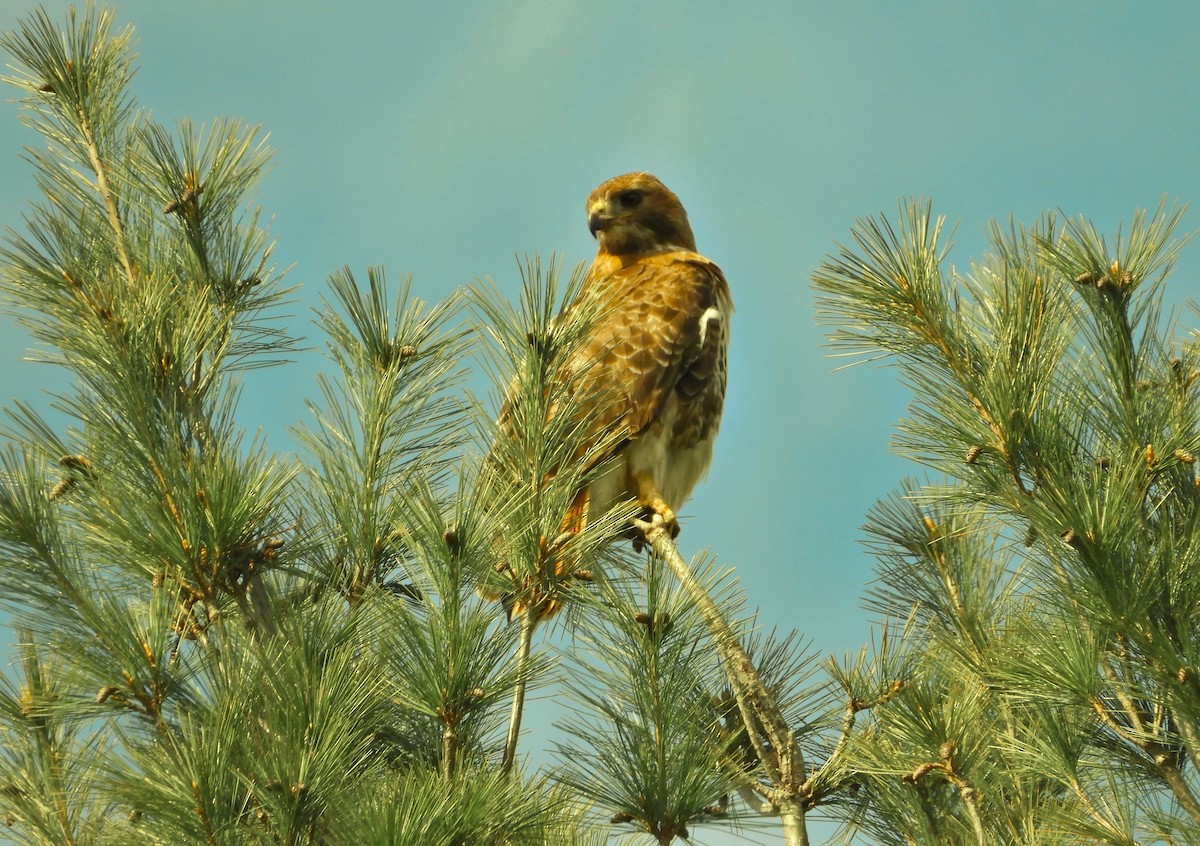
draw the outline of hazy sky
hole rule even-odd
[[[120,23],[136,26],[140,59],[133,92],[158,121],[239,116],[268,130],[275,157],[257,200],[275,220],[276,257],[301,289],[295,328],[320,343],[307,319],[330,271],[382,264],[392,279],[412,272],[415,294],[432,301],[485,274],[516,296],[516,254],[561,252],[568,266],[593,256],[582,203],[595,184],[626,170],[650,170],[678,193],[690,213],[700,250],[724,268],[737,305],[726,416],[709,478],[684,510],[682,545],[687,555],[709,546],[736,570],[764,625],[800,629],[821,652],[843,653],[868,640],[871,628],[859,602],[873,572],[857,531],[868,508],[917,468],[888,455],[888,439],[908,399],[891,370],[861,368],[834,374],[813,321],[809,274],[859,216],[895,211],[898,198],[923,195],[959,226],[955,262],[962,268],[984,248],[983,227],[993,216],[1031,222],[1046,208],[1087,215],[1105,232],[1166,195],[1187,203],[1200,200],[1200,3],[740,2],[355,2],[351,3],[128,0],[117,3]],[[304,398],[317,396],[312,374],[326,365],[315,352],[248,384],[241,420],[268,433],[275,449],[291,449],[287,426],[305,417]],[[18,228],[34,184],[20,147],[35,141],[10,101],[0,105],[0,225]],[[0,402],[33,398],[62,377],[21,360],[29,341],[6,316],[0,323]],[[1200,268],[1200,246],[1192,246],[1179,265],[1171,299],[1192,297]],[[0,0],[0,29],[10,29],[28,5]],[[45,4],[57,19],[67,3]]]

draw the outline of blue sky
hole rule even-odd
[[[889,455],[888,440],[908,398],[890,370],[861,367],[835,374],[813,321],[808,275],[859,216],[892,211],[903,196],[924,196],[959,226],[955,262],[961,267],[984,249],[983,226],[993,217],[1032,221],[1046,208],[1090,216],[1104,232],[1165,195],[1191,204],[1200,199],[1200,3],[1068,2],[605,2],[344,3],[127,0],[117,3],[118,20],[136,26],[140,58],[134,93],[159,121],[237,116],[266,128],[276,155],[257,200],[275,219],[276,257],[301,289],[295,328],[317,342],[307,317],[332,270],[384,264],[391,279],[412,272],[415,294],[433,301],[485,274],[516,296],[516,254],[561,252],[568,266],[593,256],[582,203],[594,185],[625,170],[651,170],[677,192],[688,209],[700,249],[725,269],[737,306],[726,417],[709,478],[684,510],[684,553],[710,547],[737,571],[764,625],[801,630],[822,653],[853,650],[871,634],[859,601],[873,571],[857,531],[869,506],[916,469]],[[290,449],[287,427],[302,418],[323,359],[315,352],[248,384],[241,419],[267,432],[275,449]],[[35,188],[19,149],[36,138],[18,124],[15,103],[0,104],[0,226],[17,227]],[[62,379],[40,366],[20,362],[29,341],[6,316],[0,319],[0,402],[34,398]],[[1179,263],[1170,298],[1178,303],[1195,294],[1200,246],[1193,246]],[[9,30],[28,5],[0,0],[0,28]],[[67,3],[45,4],[59,18]]]

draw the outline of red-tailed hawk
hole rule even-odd
[[[603,469],[577,496],[562,525],[564,535],[548,547],[537,577],[520,577],[501,562],[496,569],[513,577],[512,589],[502,593],[512,616],[532,607],[535,619],[551,615],[559,606],[558,587],[570,580],[571,570],[556,550],[569,536],[625,500],[636,499],[646,517],[660,516],[674,537],[678,532],[677,512],[709,467],[725,393],[730,318],[734,309],[728,287],[719,267],[698,253],[685,210],[676,195],[651,174],[638,172],[615,177],[598,186],[587,199],[588,228],[598,242],[598,253],[574,303],[565,311],[599,315],[558,376],[576,398],[571,419],[581,421],[589,467]],[[503,432],[512,407],[506,406],[499,425]]]
[[[597,432],[621,427],[628,437],[615,448],[610,470],[592,484],[587,494],[589,515],[595,517],[626,498],[635,498],[648,515],[660,514],[674,536],[678,531],[676,514],[708,469],[720,421],[725,391],[730,318],[734,310],[729,288],[718,266],[698,253],[685,210],[676,195],[651,174],[638,172],[614,177],[594,189],[587,201],[588,227],[598,242],[598,252],[579,297],[599,297],[607,306],[579,355],[588,361],[587,379],[605,401],[589,413]]]

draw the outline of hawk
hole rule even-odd
[[[677,512],[708,470],[722,412],[726,383],[729,328],[733,305],[727,282],[716,264],[698,253],[687,215],[678,197],[651,173],[634,172],[612,178],[593,190],[587,200],[588,227],[599,246],[579,298],[595,297],[606,304],[601,317],[577,355],[586,361],[589,387],[603,403],[588,412],[596,432],[620,428],[627,437],[614,447],[608,470],[585,491],[588,518],[597,517],[624,499],[635,498],[648,517],[659,514],[674,537],[678,532]]]
[[[723,407],[732,301],[726,280],[717,265],[698,253],[685,210],[676,195],[651,174],[636,171],[610,179],[593,190],[587,201],[588,228],[599,244],[597,254],[576,298],[564,313],[584,312],[598,316],[556,377],[577,397],[571,418],[583,421],[583,450],[591,468],[602,468],[576,496],[562,524],[563,535],[547,548],[546,567],[536,584],[518,577],[503,561],[495,568],[515,579],[510,593],[484,592],[490,598],[502,598],[512,618],[531,608],[535,620],[552,614],[561,606],[554,587],[571,575],[558,551],[568,538],[621,502],[636,500],[646,518],[660,517],[673,537],[678,534],[677,512],[709,467]],[[508,404],[499,419],[502,431],[508,428]]]

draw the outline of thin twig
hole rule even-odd
[[[114,194],[107,180],[106,169],[102,161],[91,122],[80,106],[77,113],[87,149],[91,166],[96,178],[95,186],[104,203],[109,223],[113,233],[115,246],[128,283],[132,286],[136,280],[134,267],[128,253],[124,228]]]
[[[458,747],[457,738],[457,733],[454,721],[449,716],[443,717],[445,724],[443,732],[443,778],[446,782],[450,781],[454,773]]]
[[[979,846],[987,846],[986,834],[978,804],[978,793],[975,787],[968,781],[951,770],[948,777],[958,790],[969,815],[976,838]]]
[[[838,766],[848,747],[857,721],[857,714],[886,704],[903,690],[904,683],[898,679],[890,682],[887,690],[872,699],[857,699],[847,687],[847,700],[837,742],[821,768],[814,772],[807,785],[815,803],[831,792],[837,785],[823,787],[818,783],[825,772]]]
[[[1151,757],[1156,769],[1178,801],[1196,823],[1200,825],[1200,802],[1192,791],[1190,786],[1180,773],[1178,766],[1163,754],[1158,741],[1149,741],[1135,732],[1141,731],[1141,721],[1137,717],[1136,711],[1129,711],[1131,719],[1137,719],[1137,727],[1132,731],[1116,722],[1101,701],[1094,698],[1091,702],[1091,707],[1102,723],[1119,737]]]
[[[667,564],[688,593],[711,630],[749,736],[765,765],[775,762],[773,778],[781,778],[777,753],[786,741],[788,726],[776,709],[772,708],[773,698],[759,677],[750,658],[741,646],[736,634],[682,557],[661,520],[657,518],[652,522],[635,521],[635,525],[645,536],[647,541]],[[773,749],[768,750],[761,746],[759,726]]]
[[[1159,754],[1154,756],[1156,769],[1166,782],[1179,804],[1189,815],[1197,826],[1200,826],[1200,803],[1175,762],[1165,755]]]
[[[915,784],[931,772],[938,772],[953,785],[958,792],[970,819],[979,846],[987,846],[986,832],[978,804],[978,792],[971,782],[956,771],[951,761],[948,759],[943,761],[922,763],[911,773],[902,777],[906,781]]]
[[[256,631],[268,637],[276,635],[277,630],[274,615],[274,610],[268,594],[266,585],[260,573],[256,573],[249,576],[246,592],[249,596],[252,618],[256,624]]]
[[[1198,733],[1195,726],[1187,720],[1181,720],[1178,724],[1177,728],[1184,741],[1184,745],[1188,755],[1194,767],[1200,770],[1200,733]]]
[[[506,775],[510,773],[514,764],[521,725],[527,684],[528,668],[532,639],[537,622],[533,608],[527,608],[520,618],[520,629],[518,651],[516,658],[516,668],[517,678],[514,687],[507,739],[501,765],[501,773]]]
[[[1114,840],[1120,841],[1125,839],[1125,834],[1118,828],[1112,825],[1110,821],[1095,805],[1092,798],[1076,778],[1072,778],[1067,782],[1075,796],[1087,812],[1093,822],[1099,827],[1113,836]]]
[[[1146,730],[1142,717],[1142,712],[1124,690],[1116,672],[1109,662],[1103,661],[1100,666],[1104,676],[1112,685],[1113,694],[1118,700],[1130,720],[1130,724],[1134,731],[1140,734],[1145,734]],[[1125,663],[1129,663],[1126,658]]]

